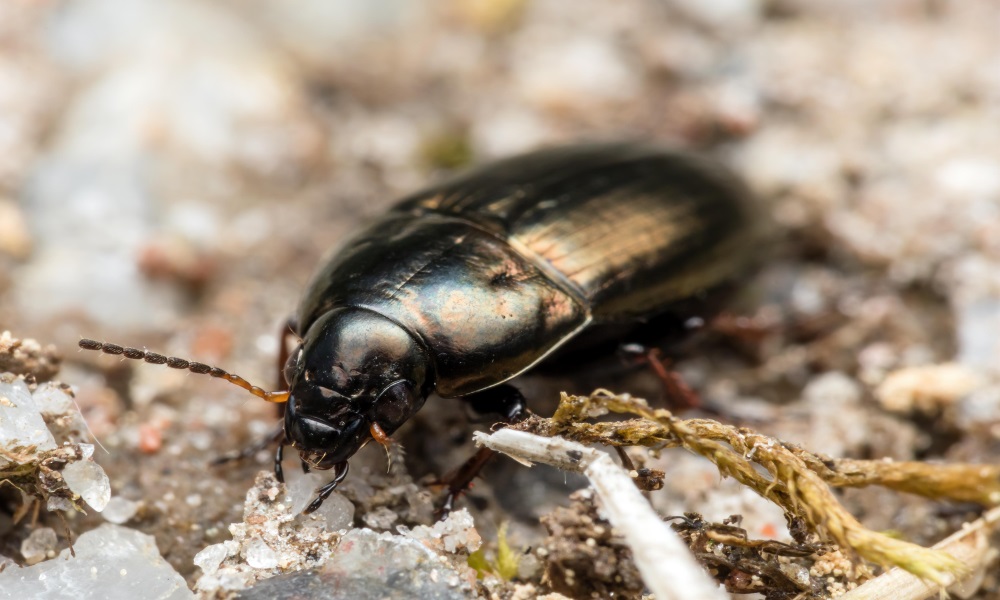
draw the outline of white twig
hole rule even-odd
[[[997,549],[989,546],[988,536],[1000,525],[1000,506],[989,511],[980,518],[933,546],[934,549],[944,550],[967,565],[970,573],[958,583],[947,589],[961,598],[967,597],[981,586],[985,570],[997,555]],[[939,595],[944,591],[938,585],[920,578],[899,568],[893,568],[882,575],[841,596],[839,600],[922,600]]]
[[[709,600],[724,600],[728,597],[697,562],[679,536],[656,514],[625,471],[614,462],[608,454],[559,438],[547,438],[520,431],[502,429],[492,434],[475,433],[476,444],[507,454],[523,463],[527,461],[545,463],[562,469],[583,472],[588,478],[602,501],[604,509],[611,523],[624,537],[633,554],[635,562],[646,584],[658,600],[704,599]]]

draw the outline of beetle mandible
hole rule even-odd
[[[284,364],[287,392],[266,392],[221,369],[84,339],[80,346],[222,377],[268,400],[287,403],[275,461],[278,478],[284,445],[297,448],[304,467],[334,470],[335,476],[306,510],[314,511],[346,475],[349,458],[372,439],[382,443],[420,409],[429,395],[466,398],[477,411],[500,413],[508,422],[520,418],[525,409],[523,396],[507,382],[563,348],[571,347],[600,332],[625,332],[644,320],[673,314],[684,319],[685,307],[740,278],[752,255],[755,226],[747,189],[731,174],[713,161],[651,144],[607,143],[542,150],[492,163],[407,197],[339,247],[312,276],[292,324],[301,341]],[[451,482],[446,509],[486,459],[480,456]]]

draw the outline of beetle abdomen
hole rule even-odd
[[[514,248],[573,289],[588,302],[596,321],[622,321],[666,311],[671,303],[715,287],[736,276],[747,261],[747,240],[753,233],[747,190],[722,167],[699,158],[648,145],[608,144],[537,152],[503,161],[459,177],[404,200],[396,210],[436,212],[460,216],[504,236]]]

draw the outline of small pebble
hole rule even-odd
[[[208,546],[196,554],[193,560],[194,564],[200,568],[207,575],[213,575],[219,568],[228,555],[228,550],[225,543],[221,543]]]
[[[398,520],[398,515],[393,511],[386,507],[379,507],[364,515],[363,520],[368,527],[375,530],[387,530],[391,528],[394,523]]]
[[[74,493],[79,494],[90,507],[99,512],[103,511],[110,500],[111,494],[110,480],[102,468],[95,462],[87,460],[68,463],[63,469],[62,474],[67,485]]]
[[[245,551],[247,563],[250,566],[259,569],[270,569],[278,566],[277,556],[272,548],[267,545],[261,538],[256,538],[250,541]]]
[[[52,528],[43,527],[34,530],[21,544],[21,552],[26,564],[31,565],[38,563],[46,559],[50,553],[54,551],[58,541],[56,532]]]

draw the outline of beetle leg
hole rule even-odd
[[[655,491],[663,488],[664,482],[664,472],[647,468],[637,468],[635,464],[624,448],[620,446],[613,446],[622,463],[622,467],[630,474],[637,488],[643,491]]]
[[[514,387],[508,384],[503,384],[483,391],[468,395],[463,398],[475,412],[484,415],[499,415],[502,421],[509,424],[523,420],[527,415],[526,401],[523,395]]]
[[[504,384],[467,396],[463,398],[476,413],[500,415],[502,422],[508,424],[516,423],[527,417],[528,413],[524,396],[512,385]],[[481,448],[458,468],[443,478],[442,483],[446,485],[448,490],[438,513],[438,518],[444,518],[453,509],[455,500],[470,487],[472,482],[482,469],[497,452],[487,448]]]
[[[619,446],[613,446],[613,447],[620,459],[623,468],[627,471],[631,471],[635,470],[635,466],[631,458],[627,453],[623,447]]]
[[[304,474],[308,474],[311,470],[311,468],[308,462],[303,459],[301,461],[301,467]]]
[[[334,471],[334,479],[322,487],[317,492],[317,496],[302,513],[309,514],[318,509],[343,480],[347,476],[349,468],[349,463],[346,461],[335,464]]]
[[[677,372],[670,368],[671,360],[665,357],[660,349],[655,347],[649,348],[642,344],[624,344],[619,347],[619,354],[626,360],[630,360],[638,364],[645,365],[649,367],[661,382],[669,408],[676,410],[684,410],[703,407],[700,396],[686,384]]]
[[[448,489],[443,502],[436,515],[440,519],[445,518],[453,509],[455,500],[463,493],[471,488],[472,482],[486,464],[492,459],[496,452],[488,448],[481,448],[457,469],[444,477],[442,483],[446,484]]]
[[[283,437],[279,442],[276,449],[274,457],[274,472],[277,479],[280,483],[285,483],[282,464],[283,458],[285,441]]]

